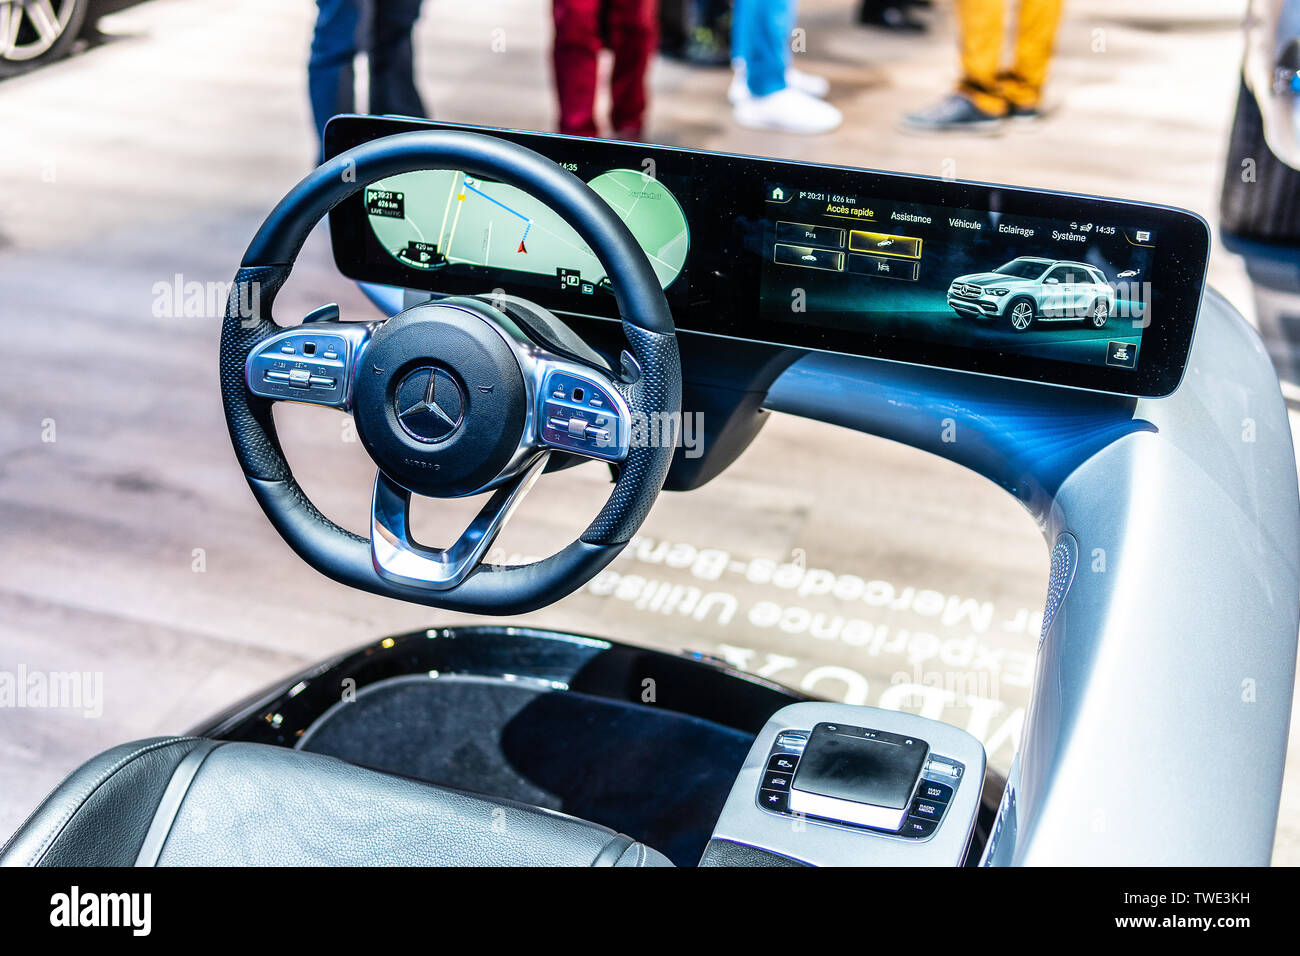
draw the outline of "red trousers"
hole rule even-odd
[[[593,137],[598,132],[594,113],[599,53],[607,45],[614,56],[611,80],[612,114],[610,118],[615,135],[634,138],[641,134],[646,106],[646,75],[649,63],[658,43],[658,0],[554,0],[555,37],[553,58],[560,113],[560,132]]]

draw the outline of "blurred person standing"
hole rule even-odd
[[[559,109],[559,128],[562,133],[590,137],[598,135],[595,107],[599,60],[602,49],[608,45],[613,53],[610,124],[615,138],[636,141],[643,137],[647,104],[646,73],[658,42],[658,0],[553,0],[553,14],[555,30],[553,61]]]
[[[830,132],[841,124],[842,118],[840,111],[822,99],[829,91],[829,84],[824,78],[799,71],[792,66],[791,39],[797,17],[797,0],[735,0],[732,17],[732,52],[735,74],[728,95],[737,122],[746,127],[807,134]]]
[[[369,81],[368,113],[424,117],[425,109],[415,84],[412,42],[412,31],[419,14],[421,0],[317,0],[318,12],[308,65],[309,96],[318,135],[323,140],[324,125],[332,115],[357,111],[353,61],[359,52],[367,53]]]
[[[904,33],[914,33],[926,31],[926,22],[916,17],[913,12],[918,8],[928,8],[931,4],[930,0],[861,0],[857,17],[858,22],[864,25],[878,27]]]
[[[1012,67],[1001,69],[1006,0],[957,0],[962,76],[956,91],[929,108],[906,116],[901,123],[904,129],[921,132],[957,131],[997,132],[1006,119],[1033,120],[1042,116],[1041,99],[1063,6],[1063,0],[1020,0]]]
[[[679,58],[693,65],[705,67],[729,66],[731,0],[659,0],[660,14],[659,22],[660,52],[666,56]]]
[[[731,13],[729,0],[689,0],[691,7],[690,28],[686,44],[685,55],[688,62],[703,66],[727,66],[730,62],[730,31]]]

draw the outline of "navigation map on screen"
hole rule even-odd
[[[460,171],[439,170],[408,173],[384,180],[365,190],[366,216],[377,239],[388,253],[413,269],[438,270],[465,264],[555,278],[562,288],[590,294],[609,289],[605,271],[587,245],[559,215],[527,193],[512,186],[467,175]],[[663,288],[672,284],[684,269],[691,235],[681,206],[667,186],[635,169],[615,169],[597,174],[587,184],[617,212],[644,250]]]

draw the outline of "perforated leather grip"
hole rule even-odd
[[[666,479],[679,432],[682,383],[677,341],[675,335],[662,335],[625,323],[624,330],[633,354],[643,371],[639,380],[619,390],[627,401],[633,420],[633,441],[610,498],[582,536],[584,543],[625,545],[644,521]],[[679,410],[666,413],[665,409]]]
[[[271,317],[275,295],[288,277],[290,265],[262,267],[241,267],[235,277],[229,296],[220,339],[220,383],[227,424],[239,463],[247,477],[265,480],[284,480],[291,474],[277,438],[271,413],[272,402],[248,392],[245,381],[245,364],[251,350],[279,329]]]

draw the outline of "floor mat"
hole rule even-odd
[[[663,852],[678,866],[696,864],[753,739],[746,733],[675,712],[571,692],[548,691],[497,679],[448,676],[433,680],[423,677],[401,677],[365,687],[354,702],[335,706],[304,734],[301,749],[331,755],[360,765],[557,810],[615,829]]]

